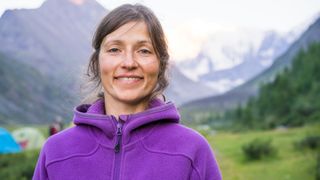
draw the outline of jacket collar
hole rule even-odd
[[[142,112],[136,113],[137,114],[121,115],[119,117],[120,121],[124,121],[123,130],[123,135],[125,136],[135,129],[147,124],[159,121],[163,121],[175,123],[179,123],[180,116],[174,104],[170,102],[165,103],[158,99],[153,99],[150,103],[148,109]],[[104,99],[100,99],[91,105],[87,104],[81,105],[74,109],[74,123],[77,125],[87,125],[96,127],[100,129],[110,138],[114,136],[116,132],[116,125],[118,122],[113,115],[105,115],[105,109]]]

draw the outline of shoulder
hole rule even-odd
[[[184,155],[192,159],[193,159],[200,154],[205,151],[211,151],[210,147],[207,141],[201,134],[194,130],[185,126],[180,124],[170,123],[161,123],[153,129],[152,133],[148,137],[144,142],[146,148],[149,148],[155,150],[160,150],[167,153],[172,154],[179,154]]]
[[[90,127],[82,126],[77,126],[65,130],[54,135],[49,137],[44,145],[43,150],[45,154],[47,161],[46,165],[47,164],[58,160],[62,160],[73,156],[90,154],[97,146],[98,145],[96,141],[89,128]]]
[[[158,125],[143,143],[145,148],[149,151],[155,153],[167,155],[177,155],[185,157],[191,161],[193,169],[193,175],[194,179],[222,179],[218,164],[216,160],[213,152],[208,142],[201,134],[194,130],[190,128],[184,126],[180,124],[168,123],[164,123]]]
[[[192,143],[191,144],[200,144],[207,143],[206,139],[198,132],[192,129],[181,124],[175,123],[160,123],[153,132],[154,135],[159,136],[168,137],[168,140],[177,141],[181,141],[182,143],[187,140],[188,140],[188,143],[186,144],[190,144],[190,143],[190,139]]]

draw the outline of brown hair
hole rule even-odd
[[[159,21],[153,12],[148,8],[142,5],[138,4],[133,5],[129,4],[125,4],[120,6],[108,13],[100,23],[94,35],[92,44],[94,51],[90,59],[87,71],[87,75],[89,78],[89,82],[94,83],[95,89],[101,88],[101,81],[99,67],[99,63],[98,58],[101,44],[103,40],[106,36],[119,28],[123,25],[129,22],[136,21],[142,21],[146,23],[151,40],[157,56],[160,61],[160,65],[157,86],[153,91],[151,97],[161,94],[168,85],[167,73],[169,56],[167,44],[165,36],[161,25]]]

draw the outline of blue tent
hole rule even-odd
[[[14,153],[21,152],[21,148],[20,147],[15,141],[9,132],[5,130],[6,129],[0,127],[0,154],[10,153]]]

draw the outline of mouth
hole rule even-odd
[[[129,75],[121,75],[119,76],[115,76],[114,79],[124,83],[130,84],[132,83],[139,82],[139,81],[144,79],[143,76]]]

